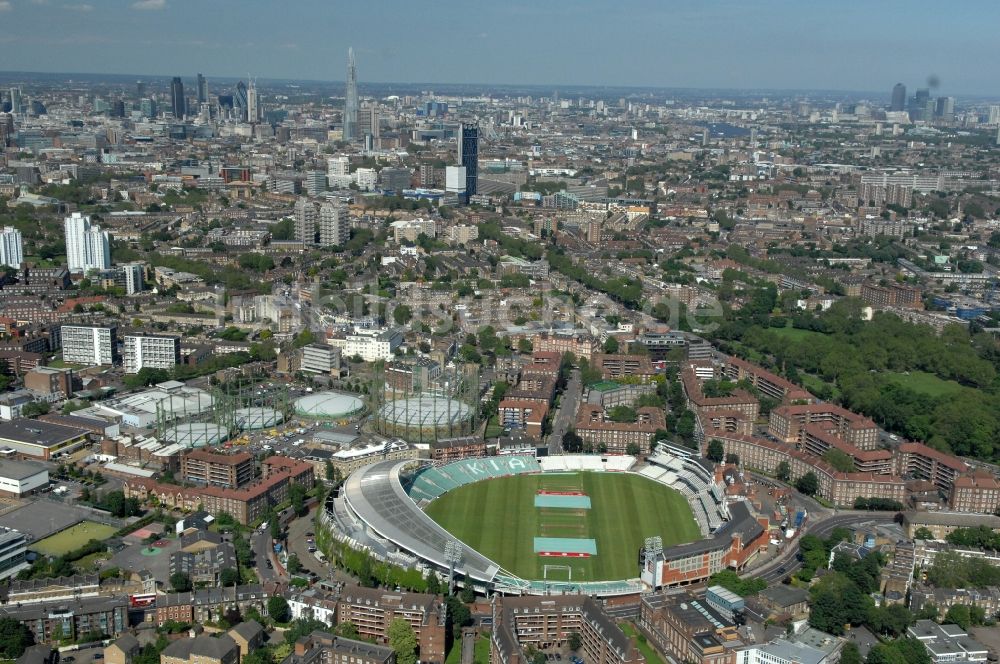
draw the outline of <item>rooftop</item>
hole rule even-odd
[[[0,439],[5,439],[48,447],[52,447],[81,436],[87,433],[85,430],[32,419],[18,418],[5,422],[0,422]]]

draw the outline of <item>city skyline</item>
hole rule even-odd
[[[882,91],[903,80],[911,90],[923,87],[931,77],[941,82],[934,94],[991,96],[1000,91],[1000,73],[968,63],[990,60],[988,26],[1000,21],[1000,6],[976,0],[964,4],[966,11],[941,15],[927,2],[864,5],[865,21],[841,7],[802,6],[782,0],[767,0],[752,6],[726,1],[695,9],[685,3],[630,0],[621,3],[579,2],[571,13],[562,8],[515,3],[498,7],[482,6],[474,12],[449,10],[450,0],[436,10],[401,19],[405,6],[389,1],[376,13],[359,6],[334,7],[308,0],[283,8],[260,2],[241,3],[219,0],[198,7],[198,21],[190,21],[189,0],[108,1],[99,5],[58,3],[53,0],[6,0],[0,3],[0,16],[11,29],[0,40],[6,47],[5,70],[30,72],[64,72],[68,61],[81,73],[170,76],[189,71],[226,79],[251,69],[259,78],[340,81],[344,53],[351,44],[364,65],[364,81],[372,83],[575,85],[667,88]],[[376,21],[380,31],[360,38],[353,26]],[[962,34],[962,50],[927,47],[949,43],[947,36]],[[219,40],[218,25],[229,25],[237,39]]]

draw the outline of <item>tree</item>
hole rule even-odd
[[[387,641],[396,653],[396,664],[416,664],[417,658],[417,648],[418,644],[416,636],[412,627],[408,621],[402,618],[395,618],[390,623],[387,630]]]
[[[286,566],[289,573],[292,574],[296,574],[302,571],[303,567],[301,562],[296,554],[293,554],[288,557]]]
[[[965,630],[969,628],[971,621],[970,611],[968,606],[960,604],[955,604],[950,607],[944,617],[943,623],[953,623]]]
[[[460,638],[462,627],[472,624],[472,620],[471,613],[467,605],[461,602],[458,597],[450,595],[445,600],[447,607],[447,619],[451,624],[451,634],[453,638]]]
[[[301,618],[292,621],[284,635],[285,643],[290,645],[294,644],[297,640],[317,630],[328,631],[330,626],[322,621],[312,618]],[[269,599],[269,613],[271,604]],[[275,614],[271,613],[272,619]],[[290,617],[290,610],[287,615]]]
[[[847,640],[841,652],[840,664],[862,664],[860,652],[856,643]]]
[[[610,354],[615,354],[619,352],[619,344],[616,338],[610,335],[605,342],[603,348],[605,353]]]
[[[572,453],[580,453],[583,449],[583,439],[573,430],[569,430],[562,436],[562,447],[565,452]]]
[[[248,653],[241,658],[241,664],[273,664],[269,648],[259,648],[258,649]]]
[[[798,479],[795,485],[797,490],[806,495],[810,496],[815,495],[819,488],[818,478],[811,470]]]
[[[291,617],[291,610],[286,599],[278,595],[269,598],[267,604],[268,613],[273,620],[280,623],[286,623]]]
[[[914,539],[932,540],[935,539],[933,534],[928,528],[924,527],[920,527],[915,530],[914,535]]]
[[[223,587],[239,585],[240,575],[238,569],[230,567],[229,568],[223,569],[220,576],[220,582]]]
[[[739,465],[740,461],[739,455],[735,453],[727,453],[726,455],[725,462],[728,464]]]
[[[412,311],[410,307],[406,305],[399,305],[394,308],[393,317],[396,324],[401,326],[407,324],[412,318]]]
[[[634,443],[629,443],[626,447],[626,454],[632,456],[637,456],[641,453],[641,449],[638,444],[633,442]]]
[[[49,413],[51,406],[46,402],[31,402],[24,405],[21,410],[21,415],[26,418],[32,418]]]
[[[710,460],[717,463],[722,462],[725,455],[723,443],[717,439],[712,439],[707,446],[706,457]]]
[[[304,516],[308,511],[305,505],[305,501],[306,489],[301,484],[293,483],[289,487],[288,492],[292,508],[294,512],[297,516]]]
[[[582,644],[582,640],[580,635],[578,631],[573,631],[568,635],[567,643],[571,651],[577,651],[581,648]]]
[[[437,595],[442,592],[441,584],[437,575],[431,570],[428,571],[425,577],[425,583],[427,587],[427,592],[430,594]]]
[[[175,592],[186,592],[192,590],[192,582],[190,576],[181,572],[176,572],[169,577],[170,583]]]
[[[790,467],[787,461],[781,461],[776,468],[776,476],[780,481],[787,482],[790,477]]]
[[[13,660],[18,658],[24,653],[25,649],[34,644],[33,632],[19,621],[9,617],[2,617],[0,621],[0,654],[4,659]]]
[[[340,623],[335,627],[334,632],[337,635],[344,638],[357,640],[360,639],[360,634],[353,622],[345,621]]]
[[[471,581],[467,580],[461,591],[460,596],[462,603],[469,604],[475,601],[475,591],[473,585]]]

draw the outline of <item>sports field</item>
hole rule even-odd
[[[638,554],[646,537],[660,535],[666,547],[700,538],[700,531],[682,494],[639,475],[620,473],[579,472],[520,475],[479,482],[454,489],[429,504],[426,513],[460,540],[522,578],[563,581],[601,581],[638,577]],[[536,498],[540,493],[588,496],[591,508],[536,506]],[[578,552],[591,550],[588,546],[575,546],[592,540],[596,545],[596,555],[581,558]],[[544,555],[538,551],[558,548],[561,543],[566,543],[566,558],[551,550]]]
[[[29,545],[30,549],[44,555],[59,556],[79,548],[92,539],[103,541],[118,531],[115,527],[91,521],[83,521],[56,534]]]

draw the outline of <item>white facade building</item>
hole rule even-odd
[[[49,482],[49,475],[47,467],[39,463],[31,461],[20,461],[6,460],[0,470],[0,494],[18,497],[31,494],[38,490],[47,486]]]
[[[138,293],[144,290],[144,282],[145,266],[141,263],[128,263],[119,267],[122,271],[125,285],[126,294],[130,295]]]
[[[402,344],[402,335],[399,330],[391,328],[375,329],[355,328],[353,332],[341,337],[334,337],[329,340],[330,345],[340,348],[343,356],[348,358],[358,356],[367,362],[390,359],[394,356],[394,351]]]
[[[446,166],[446,191],[454,193],[464,193],[466,190],[466,168],[463,166]]]
[[[70,217],[66,217],[64,223],[68,269],[72,272],[86,272],[90,270],[108,270],[111,266],[110,235],[96,225],[92,225],[90,217],[74,212]]]
[[[163,369],[170,370],[180,362],[180,337],[165,335],[139,335],[131,334],[124,337],[123,361],[125,374],[134,374],[145,368]]]
[[[354,179],[359,189],[363,191],[372,191],[377,188],[378,174],[375,169],[367,168],[358,168],[354,174]]]
[[[113,326],[63,325],[60,330],[61,336],[64,362],[75,364],[89,365],[110,365],[114,362],[117,339],[117,328]]]
[[[349,158],[346,156],[335,156],[327,159],[327,172],[329,176],[350,176],[350,167]]]
[[[23,261],[23,250],[22,237],[20,231],[13,227],[4,227],[0,233],[0,264],[11,267],[18,268]]]
[[[319,243],[323,246],[343,246],[350,238],[350,222],[347,207],[339,203],[327,202],[320,205],[319,213]]]

